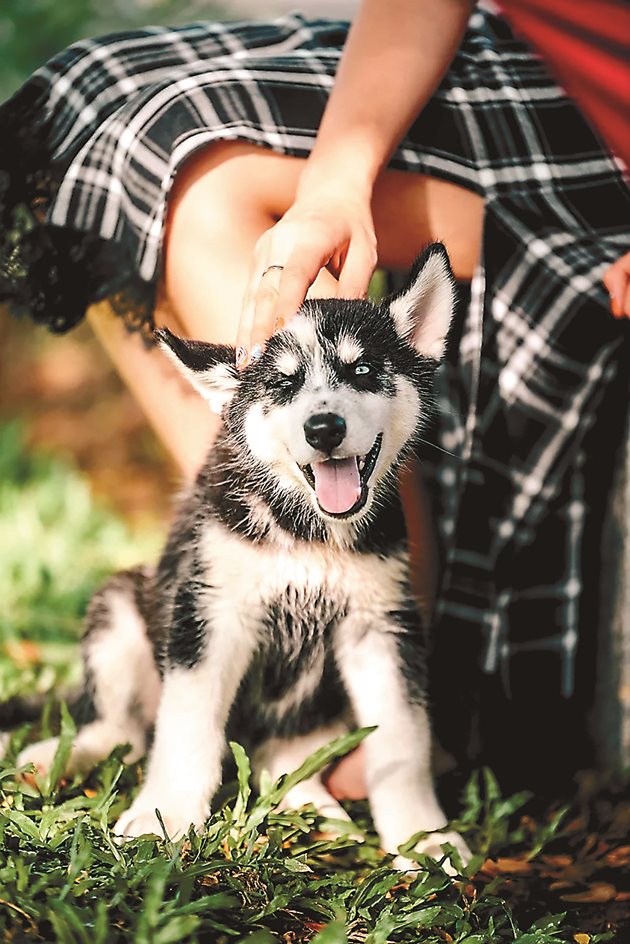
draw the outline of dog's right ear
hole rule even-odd
[[[160,346],[174,364],[178,370],[209,404],[213,412],[220,414],[223,408],[231,399],[238,387],[240,376],[235,364],[235,348],[228,345],[214,344],[193,340],[183,339],[175,335],[166,328],[155,330],[154,335]]]

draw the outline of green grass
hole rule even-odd
[[[31,734],[26,726],[15,732],[0,767],[0,939],[7,942],[57,941],[69,944],[110,944],[127,941],[155,944],[247,942],[251,944],[386,944],[390,942],[460,942],[464,944],[576,944],[579,920],[569,907],[549,913],[548,899],[516,905],[510,875],[480,878],[475,874],[488,856],[517,855],[526,868],[533,867],[573,829],[566,810],[544,817],[539,825],[521,816],[526,794],[503,799],[489,770],[473,776],[464,792],[457,828],[464,834],[476,857],[454,882],[435,861],[420,858],[414,876],[402,877],[379,850],[364,804],[354,804],[350,811],[366,839],[330,838],[330,826],[309,809],[279,813],[277,804],[296,778],[308,776],[354,745],[366,732],[344,737],[310,759],[299,772],[276,783],[264,782],[258,795],[251,789],[249,761],[240,747],[233,745],[237,774],[235,782],[224,787],[203,834],[174,843],[167,839],[144,838],[117,845],[110,828],[129,803],[142,777],[141,765],[123,766],[121,747],[85,778],[65,780],[62,775],[74,728],[67,712],[46,712],[37,734],[48,735],[51,724],[62,734],[56,762],[49,777],[26,781],[15,768],[17,752]],[[17,426],[0,429],[0,627],[4,644],[26,639],[38,645],[42,661],[21,664],[5,657],[0,664],[1,695],[47,689],[76,675],[76,647],[82,610],[96,585],[110,571],[155,554],[156,535],[133,536],[112,512],[95,504],[84,479],[67,463],[27,451]],[[613,940],[612,934],[586,934],[578,944]],[[614,835],[625,835],[623,823]]]
[[[355,744],[361,734],[342,738],[310,759],[299,772],[278,783],[265,783],[257,797],[251,790],[248,757],[233,744],[239,782],[223,791],[222,803],[202,833],[176,843],[146,837],[117,846],[109,828],[125,806],[137,782],[138,769],[124,767],[117,751],[87,779],[60,784],[58,778],[73,731],[69,718],[64,716],[62,744],[53,775],[39,782],[39,791],[19,781],[12,763],[23,734],[16,736],[2,773],[2,810],[0,817],[0,924],[6,940],[52,940],[76,944],[108,944],[118,940],[156,943],[249,941],[253,944],[296,942],[323,944],[454,941],[470,944],[573,942],[564,914],[548,915],[522,928],[501,895],[499,882],[479,894],[471,879],[485,857],[501,844],[522,844],[522,836],[505,825],[524,799],[501,800],[491,774],[470,781],[459,827],[478,854],[458,882],[450,879],[437,863],[419,856],[416,876],[402,880],[379,851],[372,832],[362,844],[347,838],[328,839],[317,834],[331,827],[308,808],[280,814],[276,806],[288,788]],[[548,837],[541,832],[530,841],[533,856]],[[354,810],[360,827],[370,825],[360,808]],[[611,939],[606,935],[593,935],[591,943]]]

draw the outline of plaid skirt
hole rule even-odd
[[[548,730],[563,703],[590,698],[596,616],[597,526],[622,423],[611,419],[627,401],[628,325],[612,319],[601,275],[630,245],[630,195],[620,166],[531,51],[495,15],[478,8],[447,75],[390,160],[393,168],[447,179],[483,195],[485,210],[482,259],[458,324],[443,374],[434,481],[444,562],[436,629],[437,703],[445,694],[450,707],[444,729],[451,742],[471,743],[468,721],[473,701],[483,713],[484,691],[493,685],[511,705],[525,698],[524,741],[541,704],[541,725]],[[79,42],[40,68],[0,111],[0,296],[57,332],[76,325],[91,302],[108,296],[130,325],[149,328],[160,265],[166,201],[175,173],[192,152],[218,139],[239,139],[302,158],[309,155],[335,74],[349,25],[291,15],[267,23],[195,24],[180,28],[150,28]]]

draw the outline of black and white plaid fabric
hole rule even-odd
[[[540,63],[499,18],[479,8],[447,76],[394,155],[392,165],[405,171],[440,176],[484,195],[486,206],[482,261],[444,375],[439,444],[448,454],[437,470],[445,575],[439,605],[438,652],[458,650],[513,686],[517,662],[531,656],[534,673],[568,698],[574,693],[576,654],[584,634],[595,632],[584,611],[585,538],[591,510],[588,435],[607,416],[614,379],[627,351],[627,328],[611,318],[601,277],[608,265],[630,248],[630,197],[621,169]],[[39,286],[30,308],[59,331],[79,319],[86,304],[134,282],[152,294],[159,274],[166,199],[176,170],[194,150],[219,139],[242,139],[292,156],[309,154],[345,41],[348,24],[291,16],[268,23],[198,24],[176,29],[153,28],[78,43],[42,67],[0,114],[0,136],[22,142],[5,174],[5,212],[42,201],[23,240],[27,251],[6,240],[3,295],[16,295],[24,273]],[[54,251],[53,286],[45,284]],[[33,232],[44,234],[35,248]]]

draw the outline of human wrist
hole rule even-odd
[[[333,149],[315,150],[306,163],[297,188],[296,200],[307,199],[310,194],[337,192],[345,198],[370,205],[375,181],[380,169],[380,163],[359,152],[352,146],[344,146]]]

